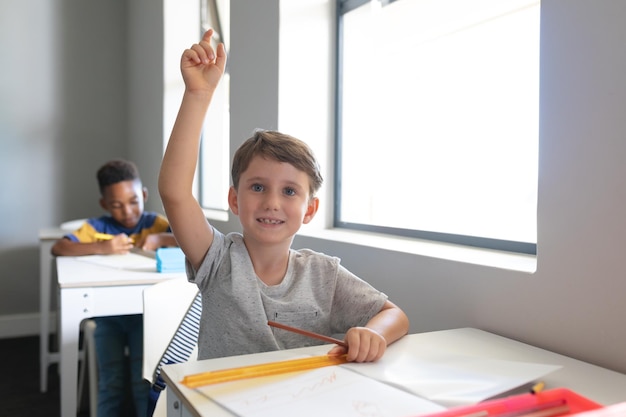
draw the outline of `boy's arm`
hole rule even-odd
[[[381,311],[368,322],[365,327],[370,329],[381,335],[385,340],[387,345],[391,344],[406,335],[409,329],[409,320],[403,310],[390,301],[386,301]]]
[[[349,329],[345,336],[344,340],[348,345],[347,357],[349,361],[362,362],[371,362],[380,359],[383,355],[387,346],[396,341],[407,334],[409,329],[409,320],[405,313],[397,306],[390,301],[386,301],[382,309],[367,323],[365,327],[356,327]],[[345,353],[345,348],[338,346],[332,349],[328,354],[338,354]]]
[[[56,241],[51,250],[51,254],[58,256],[79,256],[101,254],[125,254],[129,253],[133,246],[133,245],[126,234],[119,234],[109,240],[87,243],[79,242],[75,242],[67,238],[62,238]]]
[[[175,238],[173,234],[169,232],[163,232],[159,233],[154,233],[146,236],[144,240],[140,242],[135,242],[135,246],[143,250],[154,251],[160,248],[165,247],[173,247],[178,246]]]
[[[214,92],[224,71],[226,60],[225,45],[219,44],[215,52],[210,44],[213,31],[209,29],[199,43],[184,51],[181,60],[181,71],[186,87],[181,104],[162,163],[159,176],[159,191],[166,214],[177,242],[194,269],[198,268],[213,240],[213,230],[207,221],[199,204],[193,195],[193,182],[197,164],[201,133],[206,112]]]

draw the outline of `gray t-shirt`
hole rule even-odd
[[[306,249],[290,250],[287,272],[282,282],[274,286],[267,286],[256,275],[241,234],[235,233],[224,235],[214,228],[214,240],[197,272],[187,263],[188,280],[197,284],[202,294],[202,315],[198,346],[198,359],[205,359],[317,345],[327,343],[288,331],[271,327],[266,322],[270,320],[329,336],[345,333],[349,328],[364,325],[379,312],[387,300],[387,296],[356,276],[340,265],[340,259]]]

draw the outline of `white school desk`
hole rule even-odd
[[[59,350],[61,373],[60,381],[61,401],[61,417],[76,416],[77,406],[78,352],[80,324],[82,320],[93,317],[143,313],[143,290],[149,286],[167,279],[184,278],[186,273],[158,273],[154,262],[154,269],[134,270],[123,269],[90,263],[91,256],[56,258],[59,292],[60,330],[59,328],[60,342]]]
[[[411,351],[412,346],[428,347],[435,351],[442,351],[457,354],[504,360],[559,365],[563,367],[543,377],[547,389],[554,388],[568,388],[600,404],[608,405],[626,401],[626,375],[580,361],[487,332],[472,328],[456,329],[408,335],[390,346],[378,366],[384,366],[384,359],[389,356],[399,355],[404,351]],[[207,371],[296,358],[304,354],[323,355],[329,350],[330,345],[313,347],[199,361],[164,366],[162,373],[167,385],[167,417],[191,416],[202,417],[232,416],[227,411],[196,391],[188,388],[180,383],[184,376]],[[415,369],[416,375],[421,370]]]
[[[86,219],[76,219],[62,223],[59,227],[50,227],[39,230],[40,255],[39,253],[40,267],[40,377],[40,390],[42,393],[47,391],[47,385],[48,367],[52,364],[59,363],[59,353],[50,349],[49,342],[51,317],[50,312],[50,304],[53,285],[54,268],[53,261],[54,257],[51,253],[51,249],[55,242],[69,232],[77,229]]]
[[[40,390],[42,393],[47,391],[47,384],[48,368],[50,364],[58,363],[59,359],[58,352],[52,352],[49,347],[50,325],[50,308],[53,270],[53,256],[50,251],[55,242],[67,232],[60,228],[48,228],[39,230],[40,252],[40,356]]]

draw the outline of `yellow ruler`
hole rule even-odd
[[[184,385],[190,388],[196,388],[202,386],[237,380],[295,372],[319,368],[327,366],[338,365],[346,363],[346,354],[338,356],[332,356],[324,355],[269,363],[207,372],[185,376],[181,382]]]

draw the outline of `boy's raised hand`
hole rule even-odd
[[[223,43],[219,43],[215,52],[211,45],[211,39],[214,31],[210,28],[203,36],[200,42],[185,50],[181,59],[181,71],[187,90],[191,92],[200,92],[204,90],[214,90],[224,72],[227,58]]]

